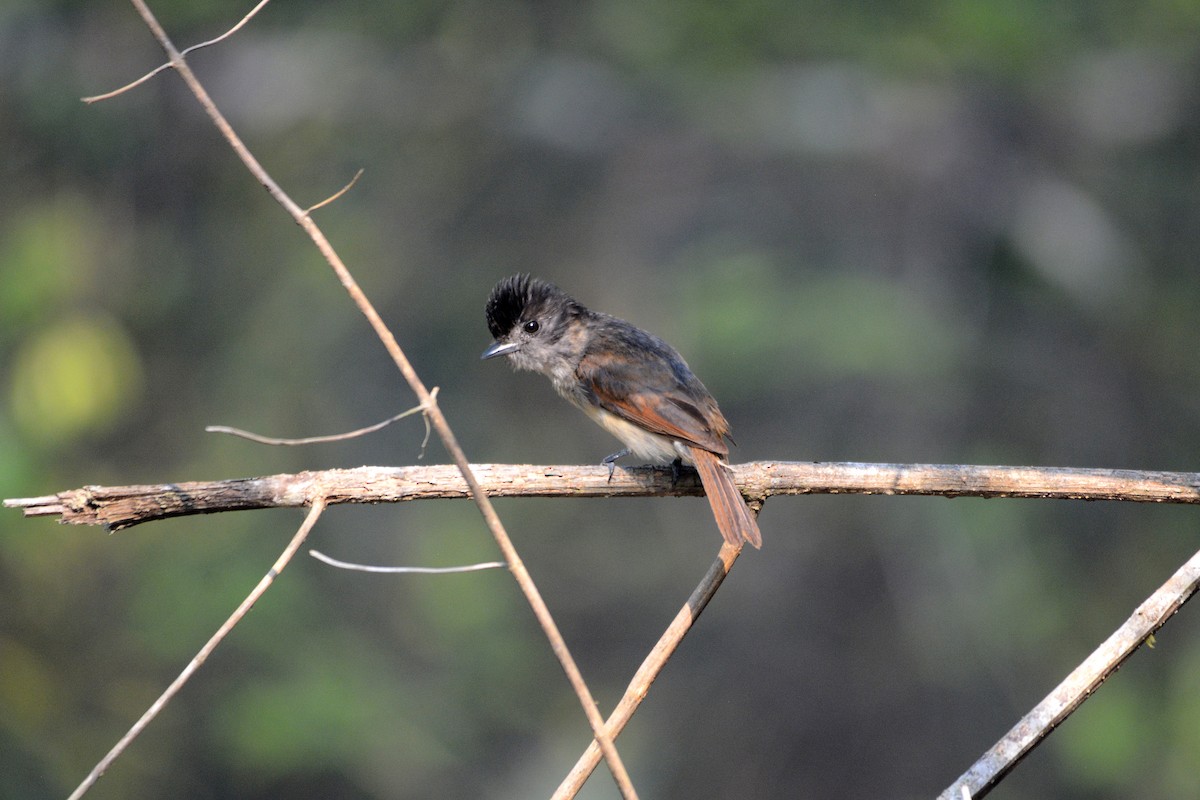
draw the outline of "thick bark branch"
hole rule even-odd
[[[27,516],[59,515],[63,523],[103,525],[115,531],[152,520],[184,515],[262,508],[307,506],[318,496],[329,504],[398,502],[421,499],[469,497],[468,487],[457,467],[449,465],[401,467],[371,467],[306,472],[252,478],[119,487],[88,486],[43,497],[6,500],[5,506],[22,508]],[[855,493],[993,497],[1018,497],[1200,504],[1200,473],[1184,473],[1042,467],[786,462],[755,462],[733,466],[742,493],[754,501],[778,495]],[[489,496],[567,497],[701,495],[703,490],[693,471],[687,471],[674,483],[670,468],[640,467],[616,470],[610,482],[606,466],[472,465],[481,486]]]

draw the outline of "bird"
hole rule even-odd
[[[521,273],[497,282],[485,306],[486,323],[494,340],[480,358],[507,357],[514,369],[538,372],[548,377],[556,392],[617,438],[626,448],[603,459],[611,480],[616,460],[630,454],[654,463],[670,463],[677,476],[681,463],[696,467],[724,541],[737,548],[745,541],[760,549],[762,541],[758,524],[735,482],[728,463],[730,428],[715,399],[675,349],[659,338],[617,317],[590,310],[552,283]]]

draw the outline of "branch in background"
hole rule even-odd
[[[1035,747],[1084,702],[1137,648],[1157,631],[1195,592],[1200,584],[1200,551],[1190,559],[1161,587],[1135,610],[1131,617],[968,770],[939,796],[939,800],[958,800],[962,797],[983,797]]]
[[[606,722],[606,730],[615,738],[623,729],[647,695],[651,685],[718,589],[740,553],[740,549],[725,543],[707,572],[645,659],[630,682],[623,696]],[[575,797],[602,758],[598,744],[593,740],[555,792],[550,800],[570,800]]]
[[[113,530],[168,517],[248,509],[305,506],[317,482],[327,494],[329,504],[399,502],[424,499],[470,497],[470,491],[459,468],[446,465],[402,467],[368,467],[274,475],[256,478],[115,487],[88,486],[47,496],[4,500],[4,506],[22,508],[27,516],[60,516],[63,523],[104,525]],[[850,493],[1100,500],[1200,504],[1200,473],[1185,473],[1044,467],[788,462],[754,462],[732,466],[743,494],[757,500],[783,495]],[[609,481],[607,468],[600,466],[551,466],[479,464],[471,466],[480,490],[492,497],[702,496],[704,490],[692,470],[686,470],[677,482],[669,468],[648,467],[618,468]]]

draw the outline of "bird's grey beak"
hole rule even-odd
[[[515,342],[504,342],[496,341],[482,353],[481,360],[484,360],[499,356],[508,354],[518,349],[519,344]]]

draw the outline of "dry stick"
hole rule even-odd
[[[195,514],[249,509],[304,506],[318,483],[331,505],[342,503],[373,503],[469,497],[470,489],[456,465],[433,465],[325,470],[249,478],[136,486],[89,486],[40,497],[7,499],[4,506],[21,508],[27,517],[60,515],[63,523],[101,525],[117,530],[153,520]],[[1200,504],[1200,474],[1080,468],[789,462],[764,461],[732,465],[736,481],[745,495],[755,498],[803,494],[832,493],[936,495],[954,497],[1011,497],[1165,503]],[[685,472],[677,482],[668,468],[640,467],[616,469],[610,481],[607,470],[600,466],[474,464],[471,472],[489,497],[531,497],[702,496],[703,490],[693,471]]]
[[[357,182],[366,171],[361,167],[351,180],[342,188],[331,196],[320,202],[310,207],[303,212],[306,216],[319,209],[336,201],[350,190]]]
[[[545,603],[489,501],[472,474],[469,463],[436,402],[420,379],[390,331],[315,222],[280,188],[243,143],[223,116],[143,0],[131,1],[168,56],[171,62],[213,122],[251,173],[308,234],[370,324],[426,410],[444,445],[458,466],[487,525],[540,624],[577,695],[623,797],[633,799],[637,796],[621,759],[611,739],[604,732],[604,722],[596,704]]]
[[[243,618],[288,564],[303,543],[325,507],[324,498],[316,497],[306,518],[271,568],[224,623],[218,629],[185,668],[130,729],[96,765],[80,785],[73,791],[67,800],[78,800],[89,790],[134,739],[141,733],[207,659],[226,636]]]
[[[946,465],[785,462],[759,462],[736,465],[737,481],[748,494],[762,496],[815,493],[922,494],[987,497],[1023,497],[1195,504],[1200,501],[1200,474],[1100,469]],[[90,487],[42,497],[5,500],[5,506],[22,507],[27,516],[62,514],[64,523],[105,525],[115,529],[151,519],[212,511],[301,505],[318,481],[331,502],[380,502],[466,496],[467,489],[457,468],[432,466],[393,468],[371,467],[240,480],[129,487]],[[506,465],[474,465],[490,494],[516,496],[618,496],[657,494],[700,494],[700,488],[686,478],[674,483],[668,471],[645,468],[619,469],[610,483],[602,467]],[[1190,582],[1182,592],[1145,603],[1131,621],[1149,617],[1152,624],[1135,636],[1139,641],[1170,615],[1170,608],[1157,614],[1152,607],[1179,606],[1194,587]],[[612,729],[654,659],[648,657],[607,728]],[[969,781],[995,759],[989,754],[961,780]],[[672,628],[685,621],[682,611]],[[1177,587],[1179,574],[1167,587]],[[969,792],[971,787],[965,783],[958,787]],[[655,650],[668,642],[665,635]]]
[[[269,437],[229,426],[215,425],[205,426],[205,432],[227,434],[261,444],[275,446],[302,446],[323,443],[339,442],[373,433],[413,414],[427,411],[427,406],[419,405],[372,425],[343,433],[299,438],[285,438]],[[430,392],[431,397],[436,398],[439,389],[435,386]]]
[[[102,95],[95,95],[81,98],[86,103],[97,103],[120,95],[143,84],[164,70],[169,70],[176,65],[171,60],[165,64],[161,64],[131,83],[127,83],[119,89],[106,92]],[[209,47],[234,35],[271,0],[260,0],[259,4],[255,6],[234,26],[219,36],[192,46],[184,50],[179,54],[180,58],[200,48]],[[358,181],[358,175],[353,179]],[[361,169],[358,174],[363,174]],[[349,181],[352,186],[354,181]]]
[[[1194,593],[1200,585],[1200,552],[1196,552],[1170,579],[1135,610],[1132,616],[967,771],[939,796],[939,800],[958,800],[962,796],[982,798],[1037,745],[1096,690],[1132,653],[1170,618]]]
[[[606,729],[614,738],[619,735],[648,693],[649,688],[717,590],[740,553],[740,549],[724,543],[716,558],[700,582],[650,652],[631,680],[622,698],[606,723]],[[575,797],[602,758],[597,743],[593,740],[553,795],[551,800],[569,800]]]
[[[372,573],[391,574],[432,574],[439,575],[463,573],[493,569],[506,568],[506,564],[502,562],[488,562],[449,567],[418,567],[408,566],[392,567],[351,563],[332,558],[316,550],[310,550],[309,555],[326,564],[340,569]]]

